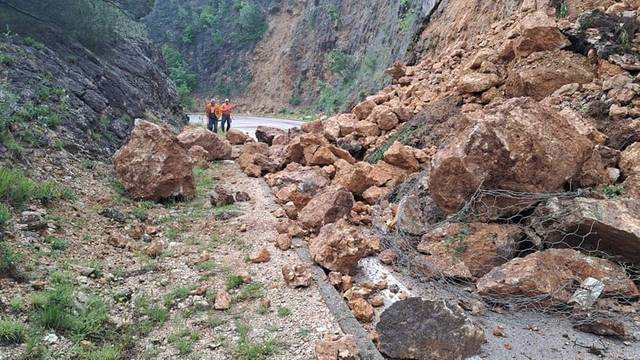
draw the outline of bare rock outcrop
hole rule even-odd
[[[143,199],[158,200],[175,197],[192,198],[195,192],[195,185],[192,173],[192,166],[188,152],[168,129],[144,120],[137,120],[129,142],[116,152],[113,161],[116,173],[130,197],[134,199]]]

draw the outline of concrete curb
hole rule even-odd
[[[359,351],[359,358],[362,360],[384,360],[384,358],[378,351],[376,347],[369,338],[367,333],[356,319],[338,292],[327,280],[326,274],[318,265],[312,265],[311,269],[313,278],[318,286],[324,301],[330,310],[344,333],[355,336]],[[293,244],[300,259],[304,262],[313,264],[312,260],[305,241],[299,238],[293,238]]]

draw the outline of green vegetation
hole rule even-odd
[[[24,342],[26,336],[26,332],[25,327],[22,323],[12,320],[4,320],[0,319],[0,345],[18,344]]]
[[[410,0],[400,0],[400,14],[399,31],[404,32],[411,29],[411,28],[415,23],[418,17],[418,11],[413,6]]]
[[[631,38],[629,34],[626,30],[626,29],[622,28],[618,33],[617,40],[619,44],[623,47],[623,49],[627,51],[631,49]]]
[[[241,41],[253,43],[259,41],[262,37],[267,28],[266,20],[264,15],[260,10],[256,2],[249,0],[240,0],[236,5],[239,15],[237,20],[239,28],[238,37]]]
[[[250,299],[251,300],[259,299],[263,297],[263,287],[261,283],[256,282],[247,285],[241,288],[236,298],[238,301],[242,301]]]
[[[200,336],[198,332],[194,330],[184,328],[169,336],[169,340],[176,348],[180,354],[189,354],[192,350],[193,344],[199,340]]]
[[[383,158],[385,152],[397,141],[401,143],[406,145],[411,138],[411,136],[416,129],[416,127],[410,126],[405,126],[392,135],[380,146],[372,153],[368,157],[366,160],[371,164],[375,164]]]
[[[36,49],[44,49],[45,47],[45,46],[42,42],[38,41],[33,38],[29,36],[28,36],[24,38],[25,45],[26,44]]]
[[[57,238],[57,237],[50,236],[48,237],[47,237],[46,241],[50,246],[52,250],[59,251],[63,251],[67,249],[69,245],[68,241],[64,239]]]
[[[9,207],[2,203],[0,203],[0,233],[8,225],[12,218],[12,215],[10,210]]]
[[[278,344],[275,340],[255,341],[251,340],[248,336],[250,329],[248,325],[240,322],[236,323],[237,333],[238,331],[240,338],[236,351],[238,358],[244,360],[248,360],[263,359],[275,354],[278,348]]]
[[[8,168],[0,167],[0,201],[15,207],[20,208],[33,199],[39,200],[46,205],[52,200],[63,199],[71,199],[75,196],[70,190],[61,187],[52,182],[46,181],[41,183],[37,183],[33,181],[18,170]]]
[[[354,66],[352,57],[348,54],[341,50],[335,49],[326,54],[326,60],[327,68],[334,73],[339,74],[343,76],[352,71],[353,66]]]
[[[0,54],[0,64],[7,65],[11,65],[15,62],[14,58],[9,55],[5,54]]]
[[[455,236],[447,236],[445,239],[445,246],[448,253],[452,254],[454,258],[456,258],[465,253],[468,247],[465,241],[470,232],[470,228],[469,224],[462,224],[458,232]]]
[[[23,257],[23,255],[13,249],[10,245],[3,241],[0,241],[0,274],[10,274],[14,273],[16,269],[18,264]]]
[[[190,289],[186,287],[177,287],[165,296],[164,302],[165,306],[169,307],[171,306],[176,302],[184,299],[188,297]]]
[[[288,316],[291,314],[291,310],[286,307],[281,307],[280,305],[277,309],[277,316],[281,318],[283,318]]]
[[[226,278],[225,285],[227,290],[230,290],[235,289],[240,287],[243,283],[242,277],[235,275],[230,275]]]
[[[25,302],[23,298],[18,296],[15,297],[10,300],[10,306],[13,311],[15,312],[19,312],[23,311],[25,306]]]
[[[624,194],[624,187],[621,183],[617,185],[610,185],[602,186],[596,189],[596,191],[602,194],[609,199],[617,198],[618,197]]]
[[[193,72],[190,67],[184,59],[181,53],[176,49],[168,45],[164,45],[162,48],[162,52],[170,71],[170,77],[176,84],[181,103],[184,107],[191,107],[195,106],[195,102],[191,94],[196,84],[196,76]]]
[[[569,11],[568,10],[568,5],[567,0],[559,0],[561,1],[556,1],[556,16],[560,18],[564,18],[568,16]]]

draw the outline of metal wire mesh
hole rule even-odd
[[[515,259],[523,258],[547,249],[572,249],[590,257],[609,260],[620,274],[640,286],[640,271],[637,264],[630,263],[618,254],[602,245],[595,220],[571,223],[570,219],[581,219],[580,209],[570,206],[575,200],[590,197],[590,191],[581,190],[572,192],[542,193],[519,192],[479,188],[457,213],[445,217],[437,215],[438,210],[427,201],[414,201],[428,199],[428,194],[422,186],[423,181],[415,181],[410,189],[403,189],[403,196],[396,211],[395,230],[391,231],[379,221],[375,222],[384,248],[394,250],[398,255],[397,268],[405,274],[420,279],[424,287],[463,302],[467,300],[481,300],[490,306],[518,310],[530,310],[547,312],[568,317],[576,325],[588,325],[603,321],[622,321],[635,333],[640,327],[631,317],[640,310],[637,296],[624,291],[618,292],[605,288],[604,293],[595,295],[594,303],[585,305],[567,302],[567,298],[576,294],[581,285],[574,277],[558,283],[547,291],[538,293],[480,294],[476,291],[476,284],[482,276],[459,276],[460,272],[450,271],[464,261],[461,257],[472,257],[476,255],[467,240],[469,229],[479,223],[515,227],[519,229],[511,251],[503,252],[497,251],[494,268]],[[444,244],[436,245],[445,250],[435,254],[427,254],[431,261],[425,261],[425,251],[419,248],[425,234],[447,234],[448,226],[458,230],[440,239]],[[376,215],[379,220],[383,217],[382,207]],[[416,211],[420,211],[423,217],[416,217]],[[413,196],[413,201],[406,201]]]

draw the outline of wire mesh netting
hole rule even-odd
[[[608,205],[625,201],[594,197],[590,191],[547,193],[533,193],[479,188],[458,212],[447,216],[439,210],[419,181],[414,181],[408,189],[402,189],[403,194],[396,210],[395,222],[391,224],[394,231],[382,230],[381,237],[384,248],[394,250],[398,257],[397,265],[406,274],[420,279],[424,285],[462,300],[469,299],[480,300],[489,305],[508,309],[544,311],[568,317],[575,325],[588,326],[597,323],[626,324],[627,330],[614,331],[611,335],[640,330],[634,314],[639,311],[637,286],[640,282],[638,240],[632,230],[617,229],[615,222],[624,223],[618,213],[608,214]],[[389,229],[386,225],[378,229]]]

